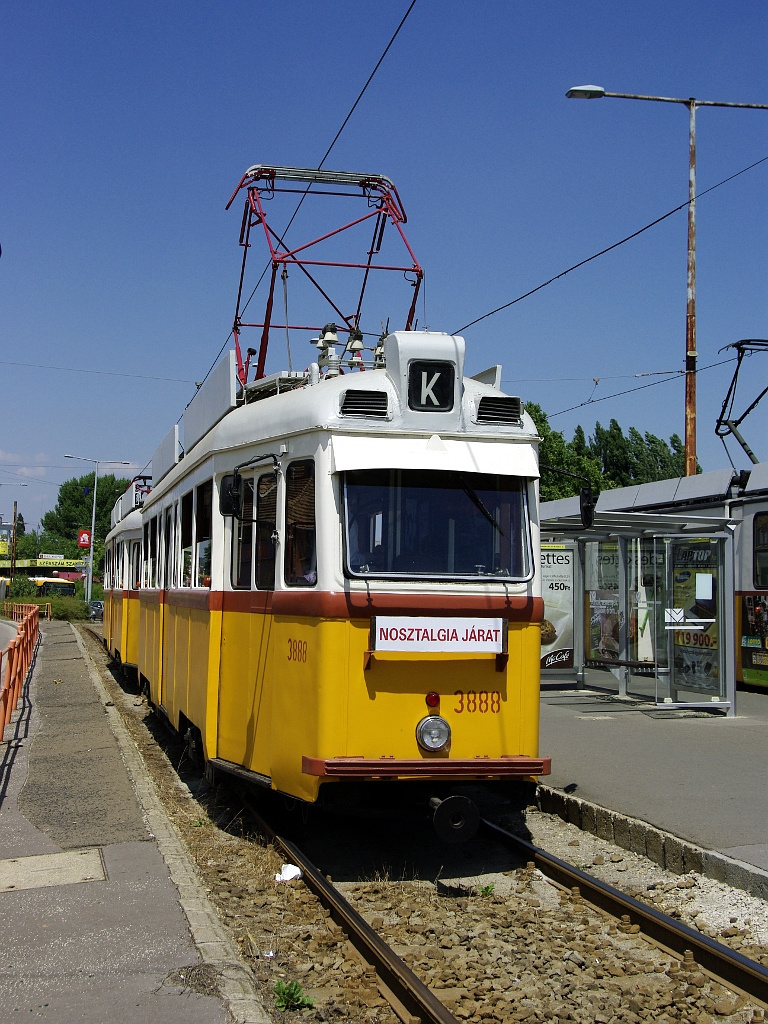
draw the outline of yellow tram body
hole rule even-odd
[[[488,384],[463,378],[463,339],[434,333],[397,331],[384,341],[386,368],[346,376],[288,375],[284,391],[271,380],[253,383],[224,411],[207,408],[211,425],[194,422],[183,461],[165,442],[153,460],[154,487],[144,500],[141,517],[141,585],[137,590],[109,591],[106,636],[110,650],[135,661],[152,702],[179,731],[199,738],[207,762],[307,802],[361,784],[421,782],[436,792],[474,780],[530,781],[550,768],[538,752],[540,629],[543,610],[539,580],[536,430],[520,403]],[[430,378],[417,379],[428,408],[415,410],[408,397],[408,366],[427,356],[432,377],[447,365],[454,381],[445,410],[431,410]],[[107,540],[117,565],[121,533],[119,522]],[[227,503],[234,493],[241,503],[233,512]],[[232,369],[226,358],[219,379]]]
[[[139,659],[140,613],[139,597],[141,526],[141,512],[131,504],[131,512],[121,520],[118,513],[113,512],[112,522],[113,528],[107,538],[105,564],[103,629],[104,643],[113,658],[128,667],[137,669]],[[116,508],[121,508],[123,501],[121,497]]]

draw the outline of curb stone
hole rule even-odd
[[[536,795],[536,806],[543,813],[559,817],[564,821],[617,846],[647,857],[651,861],[675,874],[685,874],[693,871],[762,899],[768,899],[768,873],[754,866],[698,846],[653,826],[648,823],[608,809],[549,787],[538,785]]]
[[[166,814],[138,749],[124,724],[118,708],[114,706],[108,693],[78,631],[70,624],[97,694],[103,706],[138,798],[148,830],[156,842],[174,884],[179,892],[180,904],[189,924],[191,935],[203,961],[216,969],[219,975],[219,990],[235,1024],[271,1024],[271,1019],[257,993],[253,976],[208,899],[196,868],[187,854],[180,837]]]

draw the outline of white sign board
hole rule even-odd
[[[505,649],[505,637],[504,620],[500,618],[466,617],[376,616],[372,623],[372,647],[377,651],[502,653]]]

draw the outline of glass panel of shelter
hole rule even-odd
[[[688,704],[725,701],[726,697],[726,675],[724,659],[724,646],[721,642],[724,626],[724,547],[722,539],[711,537],[664,538],[667,548],[666,578],[667,586],[664,629],[667,635],[669,674],[668,692],[660,685],[657,692],[657,702]],[[660,684],[664,678],[659,674]]]
[[[584,682],[587,687],[621,695],[628,695],[661,704],[699,704],[726,700],[725,654],[719,641],[724,596],[724,540],[712,537],[654,537],[621,538],[587,541],[584,545]]]

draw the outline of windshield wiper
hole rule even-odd
[[[503,537],[504,532],[488,509],[487,509],[482,500],[477,493],[467,482],[460,472],[458,475],[465,493],[476,507],[499,533]]]

